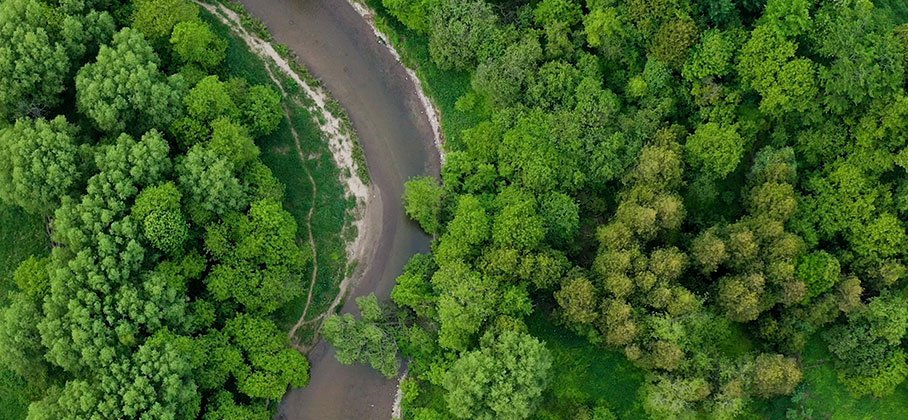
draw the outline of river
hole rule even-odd
[[[412,176],[438,173],[440,167],[438,154],[434,147],[431,127],[405,70],[376,38],[368,24],[345,0],[240,0],[250,13],[264,22],[277,41],[290,47],[300,60],[346,110],[362,143],[373,184],[380,197],[381,212],[380,231],[371,247],[373,254],[364,268],[360,282],[353,287],[341,312],[357,312],[353,298],[373,292],[385,300],[409,257],[415,253],[428,251],[430,240],[404,213],[401,201],[404,182]],[[364,365],[343,366],[335,360],[333,349],[322,340],[310,353],[311,379],[307,388],[290,390],[280,405],[278,417],[288,419],[389,419],[398,380],[388,380]]]

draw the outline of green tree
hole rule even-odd
[[[473,67],[479,62],[484,62],[486,58],[496,56],[502,48],[496,14],[488,3],[482,0],[438,0],[430,9],[429,17],[430,27],[429,49],[434,62],[442,69],[465,69]]]
[[[563,283],[561,289],[555,293],[556,300],[562,308],[564,312],[564,316],[571,322],[581,324],[588,324],[593,322],[599,317],[598,306],[597,292],[595,287],[591,281],[584,277],[576,277]]]
[[[395,304],[402,307],[410,307],[419,317],[433,318],[435,314],[435,303],[437,299],[430,282],[432,275],[437,268],[431,256],[426,254],[416,254],[406,263],[403,273],[397,278],[391,297]]]
[[[812,23],[810,15],[811,2],[808,0],[795,0],[791,1],[781,0],[768,0],[766,4],[761,21],[762,24],[772,25],[777,28],[787,37],[794,37],[805,33],[811,29]]]
[[[247,215],[231,214],[221,223],[209,225],[205,237],[205,244],[215,261],[206,280],[208,289],[218,301],[232,300],[241,304],[247,312],[265,314],[272,312],[302,293],[298,283],[303,268],[310,258],[298,245],[296,240],[297,226],[292,216],[283,209],[279,203],[265,200],[252,203]]]
[[[817,296],[834,286],[840,279],[840,265],[837,259],[833,256],[823,251],[817,251],[803,256],[799,259],[796,273],[798,278],[806,283],[808,288],[808,298],[812,298]]]
[[[724,127],[714,123],[707,123],[698,126],[693,134],[689,136],[685,145],[686,156],[691,164],[707,175],[718,179],[723,178],[735,170],[744,154],[746,144],[743,138],[739,135],[735,126]]]
[[[51,8],[41,2],[33,0],[9,0],[0,4],[0,118],[12,115],[36,114],[40,115],[44,109],[58,104],[65,87],[65,81],[70,68],[70,62],[63,45],[55,41],[55,28],[47,24],[54,12]]]
[[[244,168],[249,164],[258,158],[260,151],[245,127],[226,118],[221,117],[211,122],[212,133],[208,148],[217,155],[225,158],[231,163],[233,167],[239,169]]]
[[[116,30],[114,19],[107,11],[85,9],[89,11],[76,12],[72,11],[66,11],[73,15],[64,15],[60,28],[61,41],[66,49],[70,59],[74,63],[81,63],[85,58],[95,57],[101,45],[109,44]],[[64,11],[68,7],[64,3],[58,10]]]
[[[656,58],[675,68],[679,68],[685,61],[689,50],[697,40],[698,34],[696,23],[688,15],[679,15],[678,17],[670,19],[661,25],[652,40],[649,50]]]
[[[624,52],[629,52],[627,46],[626,38],[630,38],[629,29],[624,21],[624,16],[614,7],[590,7],[590,12],[584,16],[583,20],[584,28],[589,46],[600,49],[607,58],[620,58],[620,54]]]
[[[803,112],[812,106],[812,102],[818,91],[815,74],[815,64],[807,58],[796,58],[797,44],[787,39],[779,28],[770,24],[757,26],[742,49],[738,69],[739,74],[744,81],[761,95],[760,109],[772,115],[778,116],[793,111]]]
[[[242,102],[243,108],[243,121],[250,129],[256,137],[261,137],[266,136],[274,132],[278,127],[284,116],[280,95],[273,89],[267,86],[257,85],[252,87],[246,92]]]
[[[463,262],[453,262],[445,265],[440,265],[439,270],[434,273],[431,280],[434,287],[440,294],[437,303],[438,320],[440,324],[439,343],[442,347],[461,350],[468,348],[470,342],[474,335],[481,329],[482,325],[496,313],[500,293],[495,280],[481,275]]]
[[[891,394],[895,389],[908,375],[905,352],[900,347],[900,342],[905,336],[908,323],[908,309],[903,298],[897,295],[887,294],[873,298],[864,309],[850,312],[847,324],[834,326],[824,334],[841,380],[856,395],[870,394],[880,397]]]
[[[505,204],[499,213],[495,216],[492,229],[492,236],[495,244],[502,247],[523,250],[532,250],[537,248],[546,235],[546,228],[542,219],[537,212],[537,204],[532,198],[525,201],[516,201]]]
[[[763,353],[756,357],[753,368],[753,373],[752,386],[756,395],[762,398],[769,398],[780,395],[788,395],[792,393],[797,385],[801,380],[802,374],[795,361],[778,354],[767,354]]]
[[[715,77],[725,77],[734,70],[732,61],[736,52],[736,46],[733,39],[733,34],[715,29],[711,29],[704,32],[699,43],[693,49],[689,58],[685,64],[682,71],[684,78],[693,81],[704,79],[710,76]]]
[[[578,2],[571,0],[544,0],[536,5],[533,15],[535,22],[542,27],[546,37],[546,47],[547,55],[551,57],[558,57],[572,52],[573,44],[570,38],[571,28],[581,20],[582,10]]]
[[[42,344],[40,334],[37,326],[43,315],[41,305],[50,288],[47,258],[39,259],[31,257],[21,263],[12,276],[18,288],[9,294],[9,305],[0,310],[0,363],[31,383],[41,387],[47,383],[50,366],[44,358],[45,349]]]
[[[227,391],[220,391],[214,396],[213,401],[206,407],[205,418],[215,420],[241,420],[245,419],[254,420],[266,420],[272,417],[270,411],[265,403],[242,404],[235,401],[234,395]]]
[[[120,132],[128,128],[133,132],[142,132],[153,127],[166,127],[183,112],[179,102],[182,86],[182,78],[178,76],[166,77],[159,69],[159,61],[152,48],[138,31],[129,28],[125,28],[114,35],[112,45],[101,47],[96,62],[85,65],[78,73],[76,79],[76,99],[79,110],[90,118],[101,130],[109,132]]]
[[[192,378],[193,368],[186,355],[179,351],[174,341],[189,339],[185,337],[176,337],[165,332],[151,338],[131,355],[111,363],[107,368],[99,371],[98,377],[90,379],[79,379],[67,382],[58,399],[54,402],[62,418],[119,417],[187,418],[197,416],[200,408],[200,396]]]
[[[195,20],[187,20],[179,23],[174,26],[170,41],[173,50],[183,63],[190,63],[198,65],[202,68],[212,70],[222,63],[226,57],[227,42],[214,33],[207,23]],[[140,1],[139,4],[148,3],[145,1]]]
[[[142,223],[145,236],[154,247],[168,254],[176,254],[181,250],[189,235],[189,227],[182,213],[180,204],[181,194],[172,182],[168,182],[159,186],[144,189],[136,198],[132,211],[133,216]]]
[[[288,386],[296,388],[304,387],[309,381],[309,364],[305,356],[294,349],[287,346],[285,333],[280,331],[273,321],[244,314],[240,314],[226,323],[223,330],[230,339],[230,343],[240,351],[244,358],[244,363],[234,375],[237,382],[237,390],[250,397],[278,401],[284,396]]]
[[[227,117],[237,121],[240,114],[239,108],[234,100],[226,83],[219,81],[218,76],[212,75],[204,78],[193,87],[183,99],[187,111],[190,116],[204,122],[209,122],[221,117]]]
[[[222,216],[232,211],[239,211],[248,205],[248,199],[247,194],[236,175],[234,167],[226,157],[219,156],[213,151],[203,145],[197,145],[192,147],[182,160],[177,164],[178,185],[187,201],[186,202],[190,216],[194,222],[204,224],[214,215]]]
[[[65,117],[59,116],[50,121],[42,119],[33,120],[23,119],[17,120],[14,126],[0,131],[0,199],[17,205],[30,212],[43,213],[49,212],[59,204],[61,197],[71,192],[81,180],[82,170],[80,151],[76,137],[76,128],[67,122]]]
[[[418,32],[426,32],[429,28],[429,18],[435,0],[382,0],[382,4],[392,15],[409,28]]]
[[[476,254],[480,246],[491,238],[491,220],[484,207],[478,198],[472,195],[461,195],[458,200],[453,219],[448,223],[447,230],[437,245],[434,250],[435,260],[440,264],[457,260],[465,259]]]
[[[479,64],[475,71],[471,80],[473,88],[487,97],[494,106],[501,108],[515,104],[520,100],[523,92],[535,71],[538,61],[542,59],[542,49],[536,37],[527,37],[521,41],[509,45],[502,55],[493,57],[488,61]]]
[[[549,194],[541,199],[539,212],[547,231],[546,236],[552,244],[563,245],[569,243],[570,240],[575,237],[579,229],[580,225],[579,205],[570,197],[564,194],[555,192]]]
[[[811,39],[817,44],[814,51],[831,63],[819,69],[819,79],[824,89],[823,99],[829,110],[840,113],[860,107],[875,99],[887,98],[902,89],[904,84],[904,70],[901,58],[903,53],[894,36],[889,23],[880,17],[872,2],[868,0],[852,0],[834,4],[824,4],[816,13],[816,28]]]
[[[388,378],[396,377],[400,367],[400,363],[397,357],[398,347],[392,334],[388,332],[388,326],[383,324],[383,314],[373,293],[372,295],[358,297],[356,301],[362,315],[362,320],[355,319],[351,314],[333,315],[325,320],[322,330],[325,338],[335,349],[335,354],[339,362],[350,365],[355,362],[368,364]]]
[[[726,246],[722,239],[717,235],[715,229],[711,229],[704,232],[694,239],[691,245],[691,255],[704,274],[710,274],[716,271],[721,264],[726,260],[727,256]]]
[[[185,0],[136,0],[134,6],[132,18],[132,27],[143,34],[151,43],[161,47],[170,39],[175,27],[182,22],[198,21],[199,9],[197,5]]]
[[[404,206],[407,213],[410,218],[418,222],[424,231],[432,235],[438,235],[440,232],[440,221],[442,206],[442,201],[444,197],[444,190],[434,178],[426,176],[420,176],[408,180],[405,185],[404,198]]]
[[[449,411],[458,418],[490,419],[524,419],[532,414],[548,384],[551,373],[552,357],[545,345],[527,334],[510,331],[506,331],[497,337],[485,337],[480,349],[464,353],[451,367],[444,378],[443,385],[447,391],[446,399]]]

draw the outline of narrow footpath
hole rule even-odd
[[[401,201],[404,182],[412,176],[427,174],[437,175],[440,167],[438,154],[434,146],[432,129],[405,69],[377,39],[368,24],[345,0],[240,0],[250,13],[264,22],[277,41],[290,47],[300,60],[346,110],[363,145],[373,185],[372,206],[381,206],[372,213],[381,230],[367,247],[369,251],[360,266],[359,282],[353,287],[341,311],[356,313],[354,298],[374,292],[382,299],[386,299],[409,257],[415,253],[428,251],[429,239],[404,213]],[[390,419],[398,379],[386,379],[366,366],[342,366],[335,360],[332,348],[321,340],[310,353],[311,379],[309,387],[289,391],[280,407],[278,417],[286,419]]]

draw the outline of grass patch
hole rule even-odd
[[[441,125],[445,141],[445,150],[454,151],[463,149],[461,131],[474,126],[488,117],[487,112],[477,105],[471,109],[457,110],[456,101],[471,91],[469,72],[445,70],[439,69],[430,58],[427,36],[418,34],[407,28],[388,13],[380,0],[366,0],[367,5],[375,12],[375,24],[389,39],[395,48],[400,54],[405,65],[415,70],[422,83],[427,95],[433,100],[441,115]]]
[[[13,288],[12,274],[21,262],[30,256],[42,256],[49,252],[50,246],[45,227],[44,220],[38,216],[31,215],[14,206],[10,206],[0,202],[0,276],[3,286],[0,301],[5,307],[6,301],[6,293]]]
[[[308,317],[313,318],[326,309],[339,291],[339,285],[344,276],[347,263],[342,231],[350,209],[356,204],[345,197],[345,191],[339,180],[339,171],[334,162],[328,146],[308,109],[301,105],[311,102],[297,85],[282,78],[281,86],[286,94],[282,104],[289,110],[290,118],[284,118],[276,132],[264,138],[257,139],[262,161],[271,169],[277,179],[285,185],[283,208],[292,214],[298,225],[298,238],[300,245],[308,249],[307,217],[314,200],[315,209],[311,223],[317,250],[318,274]],[[262,84],[281,90],[270,77],[262,59],[251,51],[242,39],[233,34],[228,27],[203,9],[202,18],[212,26],[213,30],[228,41],[225,75],[245,78],[251,84]],[[305,293],[277,311],[274,316],[280,327],[289,330],[303,313],[310,282],[312,268],[311,264],[299,281]],[[301,159],[297,151],[291,128],[299,135],[305,159]],[[308,169],[319,189],[313,198],[312,187],[306,173]]]
[[[839,382],[825,342],[816,334],[807,344],[802,359],[804,378],[800,386],[804,397],[800,403],[802,408],[807,408],[812,414],[812,418],[849,420],[856,419],[891,419],[904,418],[908,410],[908,383],[902,383],[892,395],[881,399],[870,396],[856,398]],[[760,402],[753,404],[754,411],[763,418],[785,418],[786,411],[798,407],[789,397],[783,397],[767,402]]]
[[[0,306],[4,307],[8,304],[7,295],[15,286],[12,280],[12,274],[21,262],[31,256],[40,256],[45,255],[49,252],[50,246],[42,217],[31,215],[16,207],[0,203],[0,286]],[[0,418],[9,419],[20,419],[26,417],[27,408],[31,400],[41,397],[41,390],[30,389],[24,380],[11,371],[4,369],[0,369]]]
[[[592,408],[598,405],[605,405],[620,418],[646,418],[637,399],[638,391],[644,380],[644,372],[630,363],[623,354],[590,343],[585,339],[556,324],[538,310],[527,321],[530,333],[544,342],[553,355],[553,378],[550,386],[543,396],[543,401],[537,413],[537,418],[552,419],[573,419],[579,407],[584,406]]]

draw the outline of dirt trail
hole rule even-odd
[[[367,205],[361,219],[361,227],[372,228],[359,244],[363,251],[353,278],[346,281],[351,290],[344,300],[335,300],[343,312],[357,313],[353,298],[375,292],[380,299],[387,299],[396,278],[413,253],[429,251],[429,238],[404,214],[401,199],[404,181],[416,175],[439,174],[440,160],[435,141],[438,129],[426,109],[426,99],[416,92],[412,77],[387,47],[376,38],[376,34],[360,13],[344,0],[240,0],[251,14],[264,22],[277,41],[288,46],[305,66],[346,110],[363,146],[372,181]],[[320,341],[309,353],[312,369],[309,387],[288,392],[280,408],[279,417],[291,419],[390,419],[398,383],[397,379],[386,379],[365,366],[343,366],[336,361],[331,347]]]
[[[284,97],[288,96],[281,78],[274,73],[278,71],[296,83],[315,104],[310,107],[314,123],[320,126],[323,135],[327,138],[334,160],[342,170],[341,181],[345,186],[347,193],[355,198],[360,214],[354,222],[357,227],[357,238],[348,245],[347,256],[349,262],[361,262],[368,256],[366,251],[369,243],[373,242],[378,225],[374,216],[368,217],[376,212],[370,209],[380,205],[380,200],[375,199],[378,195],[372,192],[357,175],[357,165],[353,157],[353,139],[338,116],[333,115],[327,108],[329,100],[327,92],[306,82],[295,72],[287,61],[277,53],[271,44],[252,34],[244,27],[238,14],[221,4],[214,5],[196,1],[201,6],[218,18],[246,43],[248,47],[262,58],[269,76]],[[312,221],[316,208],[318,187],[310,171],[304,166],[304,170],[312,190],[312,204],[307,214],[306,224],[308,244],[312,252],[313,267],[310,278],[306,302],[302,314],[288,334],[291,343],[302,352],[308,352],[314,343],[298,343],[297,334],[300,328],[311,323],[320,323],[328,313],[334,313],[355,280],[355,276],[347,276],[339,286],[339,293],[325,312],[312,319],[307,320],[318,276],[318,251],[313,234]],[[302,162],[309,158],[303,150],[297,130],[290,124],[297,155]],[[289,109],[284,105],[283,110],[289,122],[292,118]],[[296,98],[296,104],[303,106]]]

